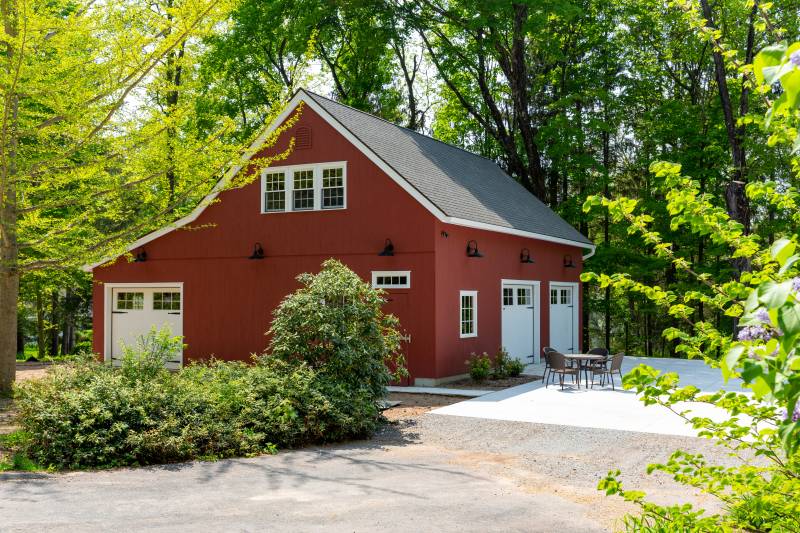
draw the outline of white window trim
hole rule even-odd
[[[372,271],[371,274],[372,279],[371,283],[373,288],[392,289],[406,289],[411,288],[411,271]],[[377,278],[380,276],[406,276],[407,283],[398,285],[377,285]]]
[[[472,290],[462,290],[459,294],[459,311],[458,320],[459,334],[460,338],[473,338],[478,336],[478,291]],[[473,314],[472,318],[473,326],[473,333],[465,334],[461,331],[463,309],[462,302],[464,296],[471,296],[473,300]]]
[[[323,211],[334,211],[347,209],[347,161],[341,161],[310,164],[303,164],[275,167],[268,167],[262,170],[260,181],[260,206],[261,214],[267,215],[285,213],[297,213]],[[342,168],[343,194],[343,207],[334,207],[322,208],[322,186],[323,182],[322,175],[324,170],[331,168]],[[314,178],[314,209],[293,210],[294,200],[293,196],[294,186],[294,172],[300,170],[312,170]],[[284,173],[285,193],[285,203],[283,211],[276,210],[266,211],[266,183],[265,176],[269,174],[280,173]]]

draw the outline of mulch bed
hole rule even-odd
[[[486,390],[501,390],[543,379],[541,376],[529,375],[521,375],[521,376],[498,379],[489,379],[479,382],[474,381],[470,378],[466,378],[461,380],[440,385],[439,386],[443,388],[465,389]]]

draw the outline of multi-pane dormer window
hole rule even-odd
[[[342,167],[335,167],[333,168],[325,168],[322,172],[322,209],[332,209],[344,207],[344,180]]]
[[[286,192],[285,173],[281,172],[265,173],[264,180],[264,203],[264,210],[268,212],[285,211],[286,204],[285,199]]]
[[[311,168],[310,170],[298,170],[294,172],[293,187],[293,210],[310,210],[314,209],[314,172]]]
[[[262,175],[262,200],[261,213],[345,209],[347,202],[347,177],[346,162],[337,162],[272,168],[265,169]]]

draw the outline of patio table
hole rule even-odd
[[[588,372],[589,364],[594,361],[601,361],[607,358],[606,356],[595,354],[564,354],[564,358],[567,360],[573,360],[577,361],[579,366],[578,379],[578,385],[580,388],[580,371],[584,372],[586,388],[589,388],[589,377]]]

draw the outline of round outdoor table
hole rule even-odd
[[[568,360],[573,360],[577,361],[579,365],[578,385],[580,388],[580,372],[583,370],[587,389],[589,386],[589,378],[588,373],[589,363],[593,361],[600,361],[606,359],[606,356],[595,354],[564,354],[564,358]]]

